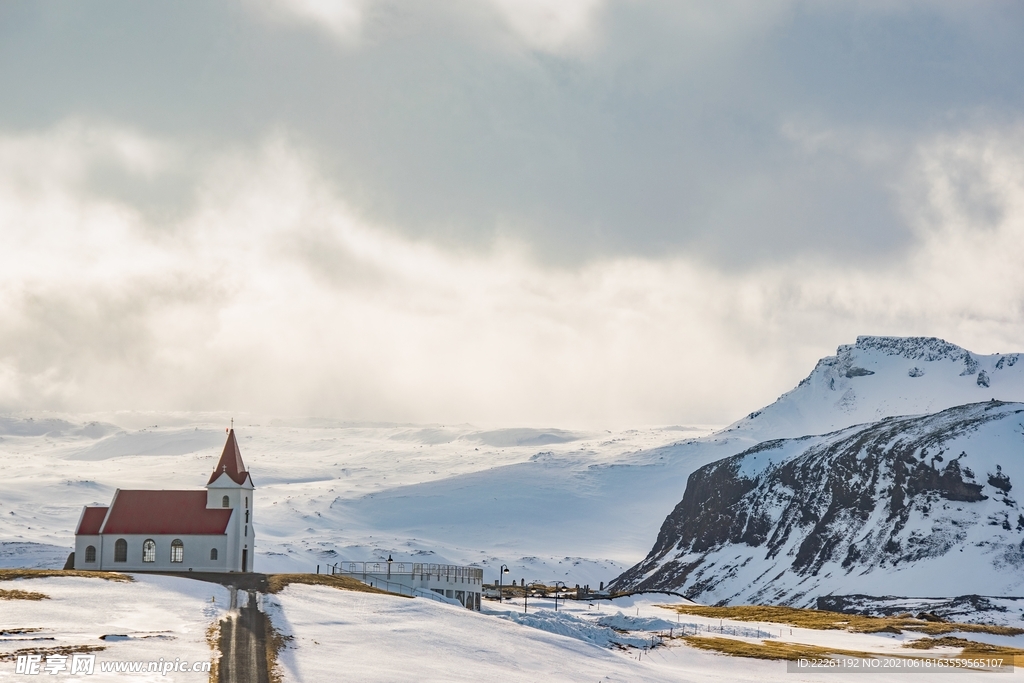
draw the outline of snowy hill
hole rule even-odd
[[[1024,515],[1012,492],[1024,484],[1024,404],[992,401],[955,407],[927,416],[891,418],[821,436],[769,441],[695,471],[690,477],[682,500],[664,522],[655,545],[647,558],[615,580],[614,588],[678,590],[701,602],[813,604],[818,596],[830,594],[957,596],[966,594],[1021,595],[1024,587]],[[948,358],[929,362],[952,363]]]
[[[854,345],[840,345],[835,356],[822,358],[807,378],[772,404],[736,422],[724,431],[758,441],[825,433],[855,424],[871,422],[890,416],[933,413],[950,407],[992,399],[1011,401],[1024,400],[1024,363],[1018,363],[1022,354],[978,355],[940,339],[929,337],[884,337],[860,336]]]
[[[979,356],[939,340],[866,337],[821,361],[808,379],[767,408],[721,432],[708,428],[663,427],[587,432],[515,428],[484,431],[472,426],[351,423],[321,419],[278,420],[251,416],[238,420],[242,450],[257,483],[258,568],[269,571],[306,571],[318,564],[375,557],[477,564],[491,581],[502,564],[509,564],[518,578],[598,584],[612,579],[647,555],[666,516],[683,497],[689,475],[703,466],[744,451],[767,439],[823,432],[859,421],[992,398],[1024,401],[1024,365],[1013,356]],[[61,566],[72,543],[73,529],[82,505],[109,502],[115,488],[191,488],[203,484],[220,451],[229,417],[198,414],[111,415],[0,418],[0,466],[6,474],[0,485],[0,566]],[[856,399],[835,404],[852,387]],[[976,384],[983,369],[990,387]]]

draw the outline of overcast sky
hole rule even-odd
[[[981,353],[1024,351],[1024,10],[1019,2],[536,0],[253,0],[158,3],[2,1],[0,14],[0,409],[8,411],[217,410],[401,421],[582,426],[731,422],[794,386],[822,356],[862,334],[936,335]]]

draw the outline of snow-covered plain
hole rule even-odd
[[[740,452],[764,440],[813,434],[894,415],[923,413],[990,398],[1024,401],[1024,367],[1016,354],[981,356],[940,340],[863,337],[820,362],[807,378],[776,402],[717,433],[709,426],[668,426],[593,432],[518,428],[484,430],[468,425],[393,425],[235,415],[242,453],[256,484],[257,571],[306,571],[338,561],[393,557],[397,560],[477,564],[489,582],[502,563],[511,566],[512,578],[596,585],[610,580],[648,554],[664,518],[682,498],[689,475],[701,466]],[[222,446],[230,415],[124,413],[98,416],[0,417],[0,566],[60,566],[72,546],[74,526],[84,503],[109,503],[115,488],[199,488],[204,484]]]
[[[362,560],[394,554],[396,560],[472,563],[485,567],[489,581],[500,564],[508,564],[517,578],[593,584],[609,580],[645,553],[664,513],[683,492],[691,455],[699,462],[731,454],[726,443],[691,441],[666,453],[664,446],[709,433],[709,428],[650,428],[611,433],[574,433],[558,430],[512,429],[484,432],[465,426],[352,425],[325,421],[243,419],[235,420],[242,453],[257,486],[254,515],[258,571],[308,571],[343,559]],[[202,488],[223,446],[226,417],[197,415],[146,415],[149,426],[124,429],[112,423],[138,421],[139,415],[121,415],[104,422],[10,419],[0,422],[0,540],[0,566],[60,567],[71,548],[81,505],[109,502],[116,488]]]
[[[784,662],[737,658],[697,650],[680,642],[656,637],[708,631],[752,643],[774,637],[793,642],[897,656],[920,655],[902,646],[919,635],[867,634],[801,629],[775,624],[755,624],[680,615],[657,606],[674,602],[665,596],[641,596],[594,602],[561,601],[556,614],[552,600],[532,600],[525,616],[521,599],[502,604],[487,602],[483,615],[433,601],[340,591],[320,586],[292,585],[263,603],[274,624],[288,639],[280,660],[287,683],[314,683],[335,678],[340,670],[353,680],[386,682],[402,680],[443,681],[497,680],[510,681],[745,681],[756,682],[865,680],[861,674],[790,674]],[[616,636],[637,646],[629,649],[609,649],[593,639],[600,633],[612,631],[601,623],[612,623],[632,629]],[[992,674],[959,672],[951,680],[984,680]],[[905,674],[873,674],[870,681],[905,681]],[[659,644],[644,651],[639,645],[652,642]],[[1011,639],[1019,648],[1021,638]]]
[[[501,563],[511,566],[511,578],[598,586],[647,554],[665,517],[682,498],[689,475],[702,466],[740,452],[764,440],[820,433],[894,415],[925,413],[992,398],[1024,401],[1024,366],[1015,355],[977,356],[940,340],[864,338],[820,362],[809,377],[775,403],[718,432],[707,426],[660,426],[610,432],[519,428],[484,430],[468,425],[395,425],[234,415],[242,453],[256,484],[257,571],[307,571],[343,560],[384,559],[474,564],[484,568],[486,581],[494,580]],[[483,615],[433,602],[345,592],[321,587],[293,586],[264,602],[276,627],[291,638],[281,660],[288,681],[332,680],[338,671],[366,680],[446,680],[497,678],[512,680],[840,680],[845,676],[788,674],[783,663],[740,659],[695,650],[675,642],[642,654],[636,648],[667,622],[698,630],[712,626],[712,620],[679,616],[655,606],[671,598],[628,598],[609,603],[564,603],[557,614],[540,600],[520,616],[521,603],[488,607]],[[109,503],[115,488],[201,488],[221,451],[230,415],[125,413],[89,416],[6,416],[0,423],[0,567],[60,567],[70,551],[81,505]],[[63,642],[135,633],[170,632],[174,657],[210,658],[204,630],[222,614],[228,593],[214,585],[147,576],[132,585],[70,578],[4,582],[49,594],[52,600],[0,602],[3,629],[44,628]],[[756,641],[773,634],[797,642],[872,652],[897,652],[907,636],[849,634],[727,622],[718,624],[734,637]],[[157,638],[102,641],[112,655],[133,660],[164,656]],[[959,674],[959,680],[986,674]]]
[[[57,680],[104,681],[123,681],[126,677],[140,681],[207,681],[210,674],[199,671],[181,671],[165,676],[159,673],[133,674],[101,672],[101,663],[118,661],[145,662],[173,661],[209,663],[213,654],[207,640],[207,629],[227,612],[230,598],[228,590],[218,585],[171,577],[139,575],[134,582],[114,582],[94,578],[54,577],[0,581],[0,589],[29,591],[46,595],[44,600],[0,600],[0,655],[23,650],[37,651],[64,646],[96,646],[105,648],[97,653],[94,674],[71,677],[66,671],[55,675]],[[17,674],[14,662],[4,662],[0,668],[0,680],[32,680],[36,677]],[[52,679],[48,673],[35,676]]]
[[[265,596],[261,605],[286,643],[278,658],[285,683],[316,683],[341,679],[368,681],[550,680],[555,681],[838,681],[847,676],[832,674],[791,674],[783,662],[742,659],[697,650],[663,636],[700,632],[754,643],[770,639],[897,656],[922,654],[901,647],[916,634],[867,634],[801,629],[777,624],[741,622],[682,615],[660,606],[688,602],[661,595],[640,595],[608,601],[560,601],[557,612],[551,599],[531,599],[525,611],[522,598],[500,603],[486,600],[483,614],[429,600],[344,591],[322,586],[292,585],[277,594]],[[43,592],[51,599],[39,601],[10,600],[0,603],[0,653],[59,646],[99,645],[96,673],[90,676],[59,675],[58,681],[206,681],[206,673],[130,674],[101,673],[100,662],[174,660],[208,662],[216,657],[205,639],[208,627],[225,616],[229,593],[218,585],[170,577],[137,575],[134,583],[118,583],[89,578],[66,577],[5,581],[0,587]],[[16,672],[12,661],[0,665],[0,680],[28,680]],[[1019,646],[1024,638],[990,637],[1002,645]],[[959,673],[954,680],[982,680],[987,674]],[[872,680],[899,681],[902,675],[872,676]],[[607,647],[614,642],[633,647]]]

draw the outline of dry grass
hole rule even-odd
[[[663,605],[662,607],[684,614],[713,618],[752,622],[769,622],[819,630],[845,630],[858,633],[868,633],[913,631],[933,635],[942,635],[958,631],[1012,636],[1024,633],[1024,629],[1005,626],[978,624],[962,624],[950,622],[937,622],[905,617],[875,617],[779,606],[761,606],[757,605],[716,607],[692,605]]]
[[[213,652],[211,659],[211,668],[208,681],[211,683],[218,683],[219,679],[219,662],[222,655],[219,648],[220,636],[220,626],[221,622],[219,620],[210,624],[206,631],[206,639],[209,646]]]
[[[0,569],[0,581],[7,580],[55,577],[74,577],[97,578],[113,581],[126,582],[134,581],[133,577],[123,573],[104,571],[62,570],[42,569]]]
[[[0,589],[0,600],[40,600],[49,599],[49,596],[42,593],[15,589],[13,590],[8,590]]]
[[[681,636],[683,640],[691,646],[728,655],[761,659],[794,661],[803,658],[820,658],[836,656],[846,656],[860,658],[890,657],[899,655],[875,653],[826,647],[797,643],[766,641],[756,643],[721,637]],[[904,647],[925,650],[930,650],[937,647],[954,647],[962,650],[952,658],[974,658],[1001,655],[1008,658],[1016,665],[1024,664],[1024,650],[980,643],[959,638],[946,637],[937,639],[927,638],[907,643]],[[921,657],[904,657],[908,659],[921,659]]]
[[[826,657],[833,655],[842,655],[863,658],[875,657],[877,654],[851,650],[837,649],[797,643],[766,641],[755,643],[722,637],[682,636],[681,638],[688,644],[696,648],[713,651],[728,655],[771,660],[797,660],[801,658]]]
[[[322,574],[290,573],[267,575],[268,593],[278,593],[290,584],[317,585],[323,585],[343,590],[399,596],[399,594],[372,587],[356,579],[347,576]],[[408,598],[413,596],[401,595]]]
[[[62,655],[69,656],[73,654],[80,653],[98,652],[107,649],[103,646],[85,645],[77,645],[75,646],[59,646],[48,648],[23,648],[7,653],[0,653],[0,661],[16,661],[18,656],[23,655],[41,655],[44,659],[49,655]]]
[[[283,683],[283,672],[278,659],[280,651],[287,647],[287,641],[292,640],[291,636],[284,636],[273,627],[268,616],[264,615],[265,625],[265,636],[266,642],[265,653],[267,670],[269,683]]]

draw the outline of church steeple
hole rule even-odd
[[[207,486],[213,483],[224,473],[238,485],[244,485],[247,479],[252,483],[242,459],[233,428],[231,428],[221,456],[208,482]]]

